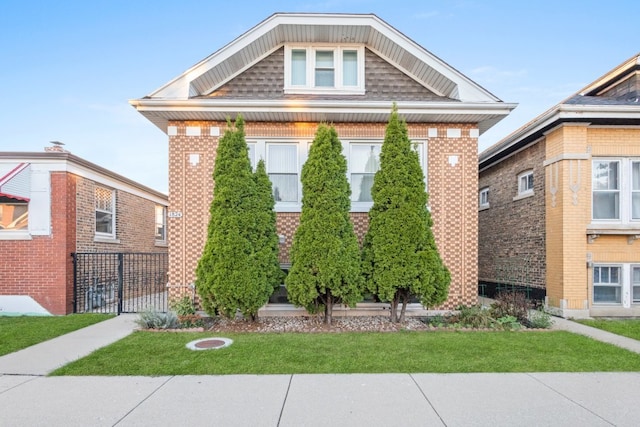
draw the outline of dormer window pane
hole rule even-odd
[[[303,86],[307,84],[306,79],[306,49],[294,49],[291,53],[292,60],[291,77],[291,84],[297,86]]]
[[[318,50],[316,53],[315,78],[315,83],[316,87],[335,87],[334,68],[334,55],[333,51],[326,51]]]
[[[357,51],[355,50],[344,50],[343,53],[343,86],[357,86],[358,84],[357,78],[358,74]]]

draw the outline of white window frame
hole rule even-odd
[[[633,218],[632,209],[632,199],[634,192],[632,184],[633,175],[633,169],[632,167],[634,163],[640,163],[640,158],[636,157],[598,157],[592,159],[591,186],[591,221],[595,224],[610,224],[629,225],[640,226],[640,218]],[[601,162],[614,162],[618,163],[618,190],[596,190],[593,182],[594,178],[595,164]],[[593,207],[594,199],[593,195],[599,191],[617,191],[618,195],[618,218],[594,218],[594,211]]]
[[[629,159],[629,169],[630,167],[629,176],[630,185],[629,213],[631,222],[640,222],[640,216],[636,217],[633,216],[633,196],[636,195],[640,198],[640,188],[636,189],[633,188],[633,168],[634,164],[640,164],[640,159],[634,158]]]
[[[373,139],[346,139],[341,141],[343,146],[343,153],[347,159],[347,176],[350,186],[352,186],[352,173],[359,173],[352,170],[351,165],[351,145],[371,145],[373,144],[382,146],[383,142],[382,138],[377,140]],[[424,175],[425,191],[428,191],[428,145],[427,140],[421,140],[411,140],[412,147],[418,154],[421,167]],[[351,200],[351,212],[368,212],[373,206],[373,202],[367,202],[355,201]],[[353,192],[353,188],[351,188],[352,194]]]
[[[254,171],[257,164],[260,159],[264,160],[267,172],[269,175],[269,165],[267,159],[267,151],[270,144],[296,144],[298,151],[297,156],[298,162],[297,166],[298,184],[298,202],[280,202],[276,201],[274,209],[277,212],[301,212],[302,206],[302,184],[300,179],[302,168],[308,157],[308,153],[312,144],[312,139],[278,138],[252,138],[247,140],[247,144],[254,147],[249,153],[253,152],[255,156],[250,156],[250,161]],[[421,140],[412,141],[412,145],[419,156],[420,162],[424,175],[425,190],[428,191],[428,145],[427,140]],[[383,144],[383,139],[350,139],[348,140],[341,140],[343,147],[343,153],[347,159],[347,178],[351,186],[350,149],[350,144]],[[355,202],[351,201],[351,212],[368,212],[373,205],[373,202]]]
[[[482,210],[487,209],[490,207],[489,200],[489,187],[483,187],[479,192],[479,210]]]
[[[610,305],[622,306],[624,302],[625,284],[625,272],[622,264],[595,264],[591,273],[592,275],[592,299],[594,306]],[[596,302],[595,297],[595,287],[615,288],[619,288],[620,300],[619,302],[603,301],[605,302]],[[618,269],[618,280],[617,284],[610,282],[600,282],[596,283],[596,271],[601,271],[602,268],[609,269],[609,277],[611,277],[611,269]]]
[[[525,171],[518,174],[517,179],[517,198],[529,197],[534,195],[534,175],[533,168]],[[529,187],[529,177],[531,177],[531,187]]]
[[[640,296],[638,299],[634,299],[634,287],[636,286],[640,287],[640,283],[636,285],[633,281],[633,274],[635,269],[640,270],[640,264],[631,264],[630,267],[630,292],[631,304],[640,304]]]
[[[361,95],[365,94],[365,55],[364,46],[357,45],[297,44],[285,45],[285,64],[284,68],[285,76],[285,83],[284,90],[285,94],[307,94],[311,93],[320,94],[356,94]],[[334,54],[334,86],[330,87],[324,86],[318,87],[315,82],[316,56],[316,51],[332,51]],[[306,50],[306,65],[305,70],[306,74],[305,85],[292,85],[292,50]],[[356,51],[357,57],[357,85],[353,86],[344,84],[343,51]]]
[[[311,144],[312,140],[308,139],[276,138],[253,138],[247,141],[247,145],[252,145],[254,148],[253,152],[255,156],[249,156],[252,167],[254,171],[260,159],[264,160],[267,173],[269,175],[269,167],[267,153],[269,145],[274,144],[278,145],[293,144],[297,145],[297,167],[296,171],[298,179],[298,191],[297,202],[280,202],[276,201],[274,209],[277,212],[301,212],[302,202],[302,198],[301,169],[308,156],[308,151]]]
[[[154,232],[156,244],[157,243],[163,244],[167,242],[167,207],[162,205],[155,205],[154,211],[155,233]],[[162,234],[159,239],[158,234],[159,225],[163,226],[162,227]],[[160,218],[162,222],[158,222],[159,219],[158,210],[160,208],[162,213]]]
[[[102,186],[96,186],[94,190],[94,229],[96,238],[109,239],[116,239],[116,214],[117,210],[116,201],[116,190]],[[96,207],[95,192],[99,188],[111,192],[111,201],[112,211],[109,211]],[[111,214],[111,233],[101,232],[97,231],[96,214],[98,212],[107,213]]]

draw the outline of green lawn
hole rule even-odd
[[[208,333],[167,332],[163,333],[139,331],[118,342],[57,370],[51,375],[134,375],[155,376],[162,375],[339,373],[411,373],[428,372],[443,373],[466,372],[553,372],[640,371],[640,355],[585,337],[561,331],[521,332],[453,332],[448,331],[383,333],[289,333],[281,334],[243,333],[222,335],[235,341],[230,347],[216,350],[192,351],[184,346],[192,340],[216,336]]]
[[[640,340],[640,319],[632,319],[624,320],[577,320],[579,323],[600,329],[637,340]]]
[[[0,316],[0,356],[17,351],[30,346],[88,326],[113,317],[112,315],[98,314],[77,314],[65,316],[22,316],[18,317],[6,316]]]

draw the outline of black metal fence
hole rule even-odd
[[[166,253],[73,253],[74,273],[74,313],[88,312],[111,313],[136,313],[152,307],[159,311],[166,312],[168,308],[167,293],[167,274],[168,258]]]

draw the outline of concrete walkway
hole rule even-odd
[[[136,315],[124,315],[0,358],[0,426],[212,426],[531,426],[536,425],[571,426],[636,426],[640,417],[640,372],[620,373],[414,374],[283,375],[175,376],[151,377],[44,377],[47,373],[100,347],[119,340],[134,330]],[[555,319],[555,328],[583,334],[626,348],[633,345],[617,336],[562,319]]]

